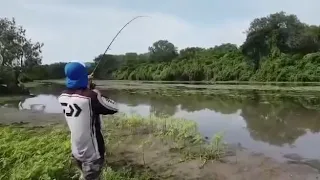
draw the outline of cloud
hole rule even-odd
[[[263,2],[256,6],[257,1],[246,0],[247,5],[238,6],[234,3],[235,7],[231,7],[229,11],[230,16],[221,17],[217,15],[207,14],[202,13],[202,17],[198,17],[197,21],[191,21],[186,18],[182,18],[178,12],[183,13],[187,13],[180,9],[176,9],[177,13],[156,10],[156,5],[138,9],[130,8],[119,3],[96,3],[99,1],[94,1],[90,4],[86,1],[79,0],[77,4],[59,0],[30,0],[26,1],[20,0],[12,0],[4,3],[0,8],[0,16],[15,17],[17,22],[27,29],[27,35],[35,41],[39,41],[44,43],[43,52],[43,63],[49,63],[62,61],[66,62],[72,60],[91,61],[94,57],[103,52],[117,32],[125,23],[135,16],[140,15],[146,15],[152,17],[138,19],[126,27],[116,40],[112,46],[110,52],[116,54],[128,52],[146,52],[148,47],[154,42],[160,39],[166,39],[175,44],[180,49],[190,46],[210,47],[218,44],[230,42],[230,43],[241,44],[245,39],[244,31],[248,28],[250,21],[258,15],[262,16],[273,12],[280,11],[280,8],[273,8],[269,3]],[[299,11],[303,19],[311,19],[312,23],[320,22],[315,17],[314,13],[318,13],[313,5],[307,5],[310,10]],[[290,1],[284,0],[282,7],[286,6],[288,11],[297,12],[297,8],[306,3],[299,3],[295,0]],[[215,16],[220,19],[214,23],[200,25],[196,22],[207,22],[211,19],[210,16]],[[186,0],[185,9],[192,7],[192,3]],[[201,9],[197,11],[193,9],[190,13],[198,14],[201,13]],[[248,16],[244,12],[252,12]],[[220,13],[225,14],[219,7]],[[256,10],[260,7],[267,7],[262,9]],[[236,7],[240,8],[238,13]],[[270,12],[270,8],[275,10]]]

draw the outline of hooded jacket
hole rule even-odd
[[[101,130],[101,122],[100,115],[106,115],[118,112],[117,104],[112,100],[101,95],[99,91],[88,89],[88,75],[86,68],[82,63],[76,62],[72,62],[65,65],[66,84],[66,88],[58,98],[60,103],[66,120],[71,133],[71,147],[73,156],[78,160],[84,162],[93,161],[104,157],[105,149],[104,139]]]

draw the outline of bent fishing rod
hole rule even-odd
[[[103,58],[106,54],[110,48],[112,44],[115,40],[125,27],[135,20],[139,18],[146,17],[150,17],[148,16],[137,16],[135,17],[126,23],[118,32],[114,37],[110,43],[107,48],[101,56],[100,59],[90,75],[93,80],[94,73],[99,65]]]

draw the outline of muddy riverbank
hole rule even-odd
[[[25,110],[18,110],[17,108],[1,107],[0,110],[0,124],[6,124],[4,125],[13,124],[28,124],[31,126],[55,124],[59,123],[64,124],[65,122],[64,118],[62,114],[52,113],[42,113],[37,111]]]
[[[128,133],[112,126],[115,122],[119,122],[110,117],[105,120],[111,137],[124,137],[120,139],[116,139],[117,143],[110,143],[116,140],[109,139],[110,160],[110,165],[115,166],[115,162],[122,162],[120,165],[126,164],[136,168],[139,167],[139,171],[149,171],[156,172],[157,179],[201,179],[205,180],[210,179],[225,180],[257,180],[271,180],[300,180],[304,179],[308,180],[312,180],[320,178],[317,169],[320,169],[317,165],[318,162],[305,160],[296,155],[290,155],[291,161],[285,162],[279,162],[262,154],[252,152],[236,145],[229,145],[224,156],[219,161],[215,160],[209,160],[203,166],[203,159],[198,158],[187,158],[182,151],[177,151],[175,146],[171,143],[165,142],[156,137],[151,136],[145,133],[139,133],[129,137],[124,134]],[[26,110],[22,111],[10,108],[2,107],[0,111],[1,116],[0,121],[1,124],[19,123],[21,124],[26,123],[30,126],[52,124],[65,124],[62,114],[55,114],[34,112]],[[141,140],[149,139],[148,142],[150,142],[150,137],[152,142],[150,146],[145,146],[142,154],[141,145]],[[129,119],[121,119],[130,123],[130,116]],[[141,130],[142,125],[136,128]]]

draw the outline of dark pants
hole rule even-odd
[[[88,180],[100,180],[100,177],[102,173],[102,171],[104,164],[104,160],[103,158],[99,159],[89,162],[82,162],[78,160],[73,157],[73,160],[74,162],[81,171],[82,173],[82,177],[79,179]]]

